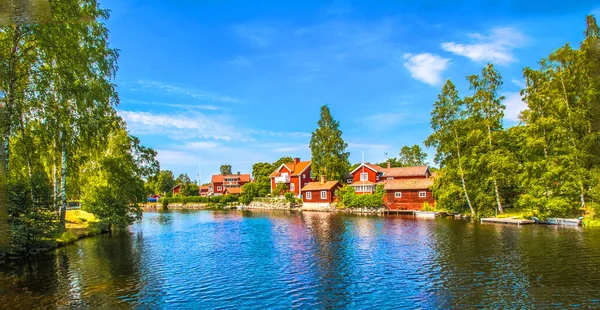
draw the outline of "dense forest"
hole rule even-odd
[[[82,208],[96,215],[108,229],[127,226],[141,215],[140,203],[145,201],[144,179],[158,172],[158,163],[155,159],[156,153],[151,149],[143,146],[137,138],[129,134],[124,122],[117,116],[115,108],[119,101],[114,80],[117,69],[118,51],[108,45],[108,31],[104,23],[109,17],[108,11],[100,8],[95,0],[49,1],[51,12],[48,22],[35,24],[17,23],[0,27],[0,91],[3,110],[1,145],[3,176],[1,194],[4,214],[0,217],[8,218],[8,228],[5,220],[0,235],[9,246],[1,250],[17,257],[52,247],[55,239],[65,231],[65,215],[69,199],[81,201]]]
[[[584,211],[592,219],[600,210],[600,35],[596,19],[592,16],[586,16],[587,27],[584,39],[577,50],[568,44],[557,49],[546,58],[540,60],[536,68],[528,67],[523,69],[526,86],[521,91],[522,99],[528,106],[520,115],[518,125],[508,128],[503,127],[504,105],[501,90],[503,84],[501,75],[492,64],[488,64],[479,75],[468,76],[470,94],[462,98],[452,81],[448,80],[443,87],[433,108],[431,122],[433,133],[425,142],[427,146],[436,149],[435,160],[441,169],[434,185],[434,192],[439,206],[446,209],[471,213],[474,217],[504,212],[504,207],[513,207],[522,210],[528,210],[541,217],[556,216],[572,216]]]

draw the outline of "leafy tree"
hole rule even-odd
[[[181,174],[177,177],[176,182],[176,184],[187,184],[192,183],[192,181],[188,175],[186,174]]]
[[[198,196],[199,194],[199,189],[198,185],[194,182],[190,181],[190,182],[181,184],[180,193],[183,196],[187,197],[194,196]]]
[[[287,192],[288,192],[289,188],[288,187],[285,183],[278,183],[274,189],[273,189],[272,193],[274,196],[277,195],[281,195]]]
[[[501,75],[492,64],[489,64],[482,70],[481,75],[474,75],[468,76],[470,87],[474,94],[466,99],[469,115],[472,120],[473,128],[470,130],[483,132],[484,139],[479,140],[480,143],[485,142],[485,146],[481,145],[477,145],[478,154],[482,159],[478,167],[480,174],[488,177],[482,181],[490,184],[494,194],[497,210],[503,214],[503,199],[500,195],[501,178],[505,175],[512,161],[512,155],[500,146],[502,145],[500,140],[503,135],[502,121],[505,107],[502,102],[506,97],[499,95],[503,83]],[[487,205],[487,201],[481,201],[480,205]],[[488,188],[487,185],[481,184],[481,188]],[[483,190],[481,196],[485,195],[486,190]]]
[[[231,175],[232,173],[232,169],[231,165],[221,165],[220,169],[221,175]]]
[[[82,185],[82,208],[94,214],[100,219],[112,227],[125,227],[141,217],[142,212],[140,204],[145,202],[145,193],[142,179],[147,171],[143,167],[147,165],[156,166],[156,165],[145,161],[149,160],[156,161],[144,155],[143,160],[133,155],[144,150],[138,150],[133,138],[123,129],[118,129],[111,135],[104,151],[96,158],[91,159],[82,171],[80,181]]]
[[[436,180],[433,188],[434,194],[441,205],[448,209],[460,210],[466,204],[474,217],[476,210],[470,199],[467,177],[467,168],[464,158],[468,128],[468,124],[465,120],[466,111],[464,102],[460,98],[455,86],[451,81],[447,80],[434,104],[434,109],[431,114],[431,125],[433,132],[425,142],[426,147],[436,147],[435,162],[439,164],[442,171]]]
[[[398,161],[401,166],[419,166],[428,165],[426,160],[427,154],[421,149],[419,145],[416,144],[411,147],[407,146],[402,147],[401,152],[400,150]]]
[[[164,195],[167,193],[170,193],[172,189],[176,184],[172,171],[168,170],[161,170],[156,177],[155,182],[155,193],[160,193]]]
[[[342,137],[342,132],[339,128],[339,122],[334,119],[331,115],[328,107],[325,105],[321,107],[321,114],[317,129],[311,135],[310,147],[312,155],[312,168],[317,174],[324,175],[330,180],[342,180],[347,173],[350,166],[348,159],[349,154],[346,150],[347,146]]]
[[[276,161],[272,164],[272,168],[271,172],[279,167],[283,164],[287,164],[291,162],[293,162],[293,158],[286,156],[287,157],[282,157]]]

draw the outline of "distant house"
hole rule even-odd
[[[159,199],[163,197],[157,194],[152,194],[154,195],[150,195],[147,200],[149,202],[158,202]]]
[[[320,181],[316,182],[310,182],[304,186],[301,190],[303,202],[303,209],[320,208],[326,208],[330,207],[333,202],[336,201],[335,191],[341,187],[340,182],[336,181],[326,181],[325,176],[321,176]]]
[[[398,210],[421,210],[426,201],[431,207],[435,207],[435,201],[431,189],[434,179],[432,178],[406,178],[404,179],[388,180],[384,181],[384,188],[386,192],[384,199],[384,203],[389,209]]]
[[[244,174],[224,175],[218,174],[220,175],[213,175],[211,180],[211,184],[209,187],[209,194],[216,195],[223,195],[226,188],[241,188],[245,184],[251,182],[250,174]]]
[[[301,195],[301,189],[307,184],[312,181],[311,174],[311,161],[300,161],[300,158],[294,158],[293,162],[286,163],[279,166],[271,175],[271,192],[275,189],[278,184],[285,184],[289,190],[297,195]]]
[[[173,195],[178,194],[180,193],[181,187],[182,184],[177,184],[176,186],[172,188],[172,191]]]
[[[225,189],[223,193],[225,195],[229,194],[230,195],[240,195],[242,192],[242,188],[240,187],[230,187]]]
[[[209,192],[209,186],[207,185],[201,185],[203,186],[199,186],[199,195],[202,196],[208,196]]]

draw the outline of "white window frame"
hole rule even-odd
[[[281,173],[281,176],[284,177],[288,177],[288,173],[286,171],[285,173]]]
[[[351,184],[353,181],[352,179],[347,179],[347,184]]]
[[[295,184],[294,183],[290,183],[290,189],[291,191],[295,191]]]
[[[327,191],[321,191],[320,194],[321,199],[327,199]]]
[[[363,181],[367,181],[368,179],[368,173],[360,173],[360,180]]]
[[[394,194],[394,198],[402,198],[402,192],[395,192]]]
[[[303,174],[302,177],[304,180],[306,178],[306,174]]]
[[[217,186],[217,191],[222,191],[222,186]]]
[[[312,193],[310,192],[306,192],[305,195],[307,200],[311,200],[312,198]]]
[[[427,196],[426,191],[420,191],[419,194],[419,198],[426,198]]]
[[[387,177],[387,180],[394,180],[394,177]]]

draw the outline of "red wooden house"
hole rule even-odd
[[[301,190],[303,202],[303,208],[308,207],[315,205],[329,206],[338,198],[335,194],[336,190],[340,188],[341,186],[340,182],[336,181],[326,181],[325,176],[321,176],[320,181],[316,182],[310,182],[304,186]]]
[[[209,192],[209,186],[207,185],[201,185],[203,186],[199,186],[199,192],[200,196],[208,196]]]
[[[380,166],[367,163],[362,164],[352,171],[350,173],[347,179],[348,185],[354,188],[354,189],[357,194],[371,194],[375,192],[377,183],[379,182],[381,177],[383,174],[383,170]]]
[[[271,175],[271,191],[273,191],[278,184],[282,183],[286,185],[290,192],[300,195],[302,188],[311,181],[311,161],[300,161],[300,158],[294,158],[293,162],[283,164],[276,169]]]
[[[172,193],[173,195],[178,194],[180,193],[181,187],[182,184],[177,184],[176,186],[172,188]]]
[[[389,209],[398,210],[421,210],[426,202],[432,207],[435,207],[435,200],[432,193],[431,188],[433,184],[433,178],[403,178],[405,179],[387,180],[384,183],[384,187],[386,194],[384,197],[384,203]]]
[[[212,193],[214,195],[223,195],[226,188],[241,188],[245,184],[251,182],[250,174],[219,175],[213,175],[211,184],[209,187],[209,193]]]

